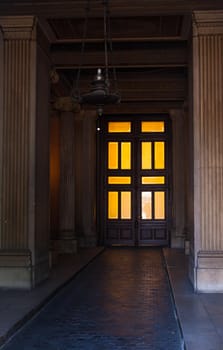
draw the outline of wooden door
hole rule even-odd
[[[100,215],[99,219],[101,231],[105,245],[168,245],[168,233],[170,218],[170,188],[169,125],[170,122],[168,118],[160,118],[144,117],[142,118],[102,118],[100,128],[101,139],[99,148],[101,153],[99,168],[100,184]]]

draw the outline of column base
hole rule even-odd
[[[52,241],[52,251],[56,254],[70,254],[77,253],[77,240],[73,238],[65,238],[63,239],[56,239]]]
[[[180,249],[184,248],[185,237],[184,235],[178,236],[172,235],[172,232],[171,234],[171,248],[182,248]]]
[[[49,259],[47,258],[42,259],[38,264],[32,265],[32,257],[31,252],[27,250],[18,252],[14,251],[0,251],[0,288],[23,289],[31,289],[44,280],[48,278],[49,272]]]
[[[78,243],[81,248],[94,247],[98,246],[97,245],[97,240],[95,236],[88,236],[82,237],[84,236],[80,237],[82,236],[78,237]]]
[[[223,252],[199,252],[197,258],[197,265],[194,269],[194,284],[196,292],[215,293],[223,293]]]

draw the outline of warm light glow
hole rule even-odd
[[[141,146],[141,167],[138,175],[141,179],[141,188],[145,189],[141,193],[141,207],[140,218],[143,220],[165,220],[166,216],[166,204],[165,191],[162,185],[166,185],[166,177],[163,171],[158,170],[165,170],[165,149],[166,145],[164,140],[160,139],[160,135],[152,135],[151,137],[144,135],[144,139],[140,141]],[[140,158],[137,158],[136,162],[132,165],[132,142],[127,138],[120,136],[119,141],[108,141],[108,170],[112,170],[107,173],[107,183],[110,187],[108,193],[108,219],[113,220],[132,220],[133,204],[132,191],[133,180],[131,170],[134,164],[138,167],[138,162]],[[141,127],[141,131],[154,133],[165,132],[165,125],[164,121],[142,122]],[[109,122],[109,132],[131,132],[131,122]],[[137,157],[140,156],[137,152]],[[137,215],[139,214],[137,209]]]
[[[165,143],[162,141],[158,141],[160,142],[155,142],[154,150],[155,154],[155,169],[164,169],[165,167]]]
[[[156,192],[154,193],[155,209],[155,219],[165,219],[165,192]]]
[[[141,169],[152,169],[152,163],[151,150],[151,146],[152,146],[151,142],[144,142],[144,140],[141,144]]]
[[[141,195],[141,218],[144,219],[152,219],[152,192],[142,192]]]
[[[131,177],[129,176],[109,176],[108,179],[108,184],[131,184]]]
[[[164,132],[165,130],[165,125],[163,121],[143,121],[141,124],[141,132]]]
[[[108,219],[118,219],[118,192],[113,191],[109,191],[111,192],[108,192]]]
[[[109,142],[108,145],[108,169],[118,169],[118,142]]]
[[[121,169],[131,169],[131,143],[129,142],[121,142]]]
[[[142,176],[142,184],[165,184],[165,177],[163,176]]]
[[[131,192],[128,192],[124,191],[126,192],[121,192],[121,219],[131,219]]]
[[[121,133],[125,132],[130,133],[131,131],[131,122],[109,122],[108,125],[108,132],[111,133]]]

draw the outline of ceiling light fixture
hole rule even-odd
[[[110,104],[115,104],[120,102],[120,95],[118,91],[117,84],[117,79],[116,70],[114,66],[112,66],[112,54],[113,50],[112,43],[110,25],[110,21],[109,0],[102,0],[103,10],[103,24],[104,32],[103,30],[104,50],[104,68],[98,68],[95,77],[91,83],[91,87],[89,92],[82,94],[80,92],[80,88],[79,88],[81,68],[82,68],[87,34],[87,30],[90,8],[90,0],[88,0],[86,6],[86,13],[85,20],[82,43],[81,48],[81,61],[78,70],[76,78],[76,85],[74,80],[72,92],[72,97],[81,104],[93,105],[96,106],[99,115],[102,115],[104,106]],[[110,56],[110,62],[108,61]]]

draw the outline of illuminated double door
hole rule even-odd
[[[102,147],[104,151],[103,194],[101,198],[102,206],[104,241],[106,245],[164,245],[168,244],[168,224],[170,220],[169,210],[170,204],[170,187],[169,181],[170,177],[169,168],[169,126],[168,119],[150,119],[150,118],[139,120],[135,118],[128,120],[107,120],[103,126],[103,134],[105,135]]]

